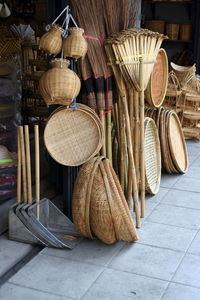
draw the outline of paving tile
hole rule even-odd
[[[179,283],[185,284],[197,287],[200,287],[200,257],[195,255],[190,254],[186,254],[174,277],[173,276],[173,281]]]
[[[169,189],[161,187],[160,186],[158,193],[155,195],[151,195],[147,194],[146,197],[146,201],[149,201],[147,202],[153,201],[159,203],[161,200],[162,202],[162,200],[169,191]]]
[[[111,259],[122,247],[125,243],[123,242],[119,242],[113,245],[107,245],[97,240],[93,240],[85,239],[84,241],[79,244],[76,248],[70,251],[71,250],[61,250],[50,248],[46,248],[40,253],[42,254],[51,255],[68,259],[71,259],[85,263],[89,263],[96,264],[101,266],[105,266],[109,263]]]
[[[200,231],[196,236],[191,245],[189,249],[188,248],[188,252],[193,254],[200,255]]]
[[[10,269],[24,257],[34,248],[30,245],[13,241],[8,240],[8,238],[6,234],[1,236],[0,237],[0,276],[1,276]]]
[[[109,265],[109,267],[119,270],[131,272],[136,274],[145,275],[152,277],[155,277],[161,279],[170,280],[178,266],[183,256],[183,252],[177,252],[172,250],[144,245],[137,243],[133,244],[129,244],[123,247],[117,256],[113,258],[113,259]]]
[[[139,236],[139,240],[138,243],[146,244],[154,246],[162,247],[180,251],[186,251],[194,238],[197,232],[198,231],[194,230],[182,228],[177,227],[175,228],[172,226],[155,223],[147,222],[148,221],[144,222],[141,228],[138,232]]]
[[[70,298],[54,295],[40,291],[35,290],[20,286],[15,285],[10,283],[7,283],[0,287],[0,299],[3,300],[27,300],[69,300],[73,298]]]
[[[167,204],[184,207],[191,208],[199,209],[200,211],[200,193],[194,192],[190,192],[172,189],[167,194],[163,199],[161,202],[163,204]]]
[[[80,298],[88,289],[100,274],[104,270],[101,267],[82,263],[52,256],[42,255],[38,255],[28,263],[9,280],[10,283],[21,284],[26,287],[38,289],[50,293],[55,293],[56,290],[59,295],[67,297]]]
[[[167,289],[162,299],[163,300],[192,300],[192,299],[196,300],[200,300],[200,289],[188,286],[181,285],[179,284],[171,283]]]
[[[200,156],[198,157],[197,157],[193,160],[192,165],[193,166],[200,167]]]
[[[174,186],[176,182],[180,179],[181,175],[182,174],[177,175],[173,174],[170,174],[162,173],[161,180],[161,187],[170,188]]]
[[[189,165],[189,169],[193,164],[194,166],[195,161],[197,160],[198,156],[194,155],[188,155]]]
[[[174,186],[175,189],[183,190],[187,191],[200,192],[200,176],[199,179],[192,178],[183,176],[182,178],[178,180]]]
[[[165,224],[177,226],[190,229],[196,229],[196,230],[200,228],[200,211],[198,210],[187,208],[169,205],[161,204],[159,204],[154,210],[151,215],[147,218],[147,221]]]
[[[85,300],[96,300],[100,299],[107,300],[126,300],[130,299],[141,300],[148,300],[150,299],[155,300],[159,300],[165,289],[167,285],[167,282],[155,279],[148,278],[141,276],[124,272],[113,270],[107,270],[104,271],[94,284],[82,299]]]
[[[200,177],[200,166],[196,166],[195,163],[193,166],[193,164],[189,167],[188,171],[182,176],[186,177],[199,179]]]

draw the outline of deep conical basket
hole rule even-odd
[[[64,40],[63,44],[64,56],[67,57],[72,57],[76,59],[83,57],[86,55],[88,47],[86,40],[83,36],[84,30],[80,28],[79,28],[74,27],[69,29],[70,35]]]

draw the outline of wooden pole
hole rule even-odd
[[[133,155],[133,151],[131,134],[130,123],[128,109],[126,97],[124,96],[125,97],[121,97],[124,111],[125,115],[126,130],[127,142],[128,153],[129,157],[131,172],[132,181],[133,185],[132,184],[134,200],[134,204],[136,219],[136,227],[139,228],[140,226],[140,215],[139,211],[138,194],[137,181],[136,177],[134,160]],[[133,201],[131,200],[129,204],[129,208],[132,210],[133,210]]]
[[[139,156],[140,148],[140,128],[139,111],[139,95],[137,91],[134,91],[134,123],[135,121],[134,128],[134,156],[136,172],[137,182],[138,180],[138,185],[139,187],[140,173],[139,169],[140,161],[140,154]]]
[[[104,110],[99,110],[100,116],[100,117],[102,124],[104,134],[104,138],[103,145],[101,149],[101,155],[106,157],[106,122],[105,117]]]
[[[19,127],[20,137],[21,154],[22,171],[23,183],[23,198],[24,202],[27,202],[27,179],[26,166],[26,162],[25,158],[26,156],[25,151],[24,138],[24,134],[23,127],[21,126]]]
[[[144,152],[144,84],[143,69],[144,67],[143,58],[140,58],[139,71],[140,89],[141,87],[140,96],[140,174],[141,184],[140,182],[141,196],[141,217],[143,218],[145,215],[145,171]]]
[[[110,161],[112,164],[112,137],[111,133],[112,129],[112,115],[110,110],[108,113],[107,111],[106,117],[107,129],[106,131],[107,135],[107,139],[106,144],[107,148],[106,153],[107,153],[107,157]]]
[[[31,172],[31,168],[30,151],[29,127],[30,126],[26,125],[24,126],[25,136],[25,142],[26,156],[27,180],[27,185],[28,199],[28,203],[32,203],[32,187]]]
[[[21,153],[20,138],[20,131],[18,126],[18,133],[17,137],[19,138],[17,138],[18,144],[18,158],[17,173],[17,203],[20,203],[21,201]]]
[[[35,200],[37,204],[37,217],[39,220],[39,216],[40,212],[39,210],[40,192],[40,161],[39,144],[39,129],[38,125],[36,125],[34,126],[35,144],[35,184],[36,188],[35,195]]]

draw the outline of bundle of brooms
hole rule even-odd
[[[112,73],[110,68],[107,64],[107,60],[103,44],[106,37],[107,37],[114,33],[133,25],[136,18],[136,13],[140,4],[140,0],[95,0],[73,0],[71,3],[73,14],[79,26],[85,29],[85,37],[88,43],[88,52],[85,59],[79,61],[78,68],[82,78],[82,99],[83,103],[88,105],[99,113],[105,132],[105,140],[101,153],[112,160],[112,140],[111,133],[112,129],[111,112],[113,107],[114,99],[113,91],[115,88],[113,81]]]
[[[162,42],[166,37],[163,35],[148,30],[136,28],[129,28],[111,36],[105,43],[105,47],[109,62],[112,67],[120,97],[119,101],[116,105],[115,114],[116,126],[119,132],[120,149],[123,151],[123,142],[126,137],[127,142],[128,158],[128,179],[127,198],[129,206],[132,210],[133,206],[132,192],[133,193],[134,203],[134,207],[136,215],[136,226],[140,227],[140,217],[138,201],[138,190],[140,187],[141,197],[141,216],[144,217],[145,211],[145,177],[144,154],[144,90],[146,89],[153,67],[154,63]],[[126,135],[122,132],[122,128],[119,116],[123,109],[126,126],[125,125]],[[121,169],[125,169],[125,167],[121,165]],[[119,175],[123,174],[122,170]]]
[[[119,182],[112,166],[109,160],[102,157],[95,157],[82,166],[77,177],[73,194],[72,208],[73,220],[79,232],[84,236],[91,238],[97,237],[106,244],[112,244],[119,240],[130,242],[134,241],[138,239],[137,233],[125,198]]]

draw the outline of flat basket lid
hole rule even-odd
[[[149,118],[145,118],[145,138],[144,143],[145,159],[146,181],[146,189],[149,193],[154,194],[158,192],[160,184],[161,176],[161,155],[160,144],[157,127],[153,119]]]
[[[174,164],[176,168],[179,172],[184,173],[187,171],[188,167],[188,155],[185,141],[183,133],[179,119],[176,113],[171,113],[168,122],[168,136],[171,154]]]
[[[168,82],[168,58],[166,53],[164,49],[160,49],[156,58],[156,62],[155,62],[146,93],[146,97],[148,102],[151,106],[157,107],[161,106],[164,100],[166,94]]]
[[[99,127],[100,126],[95,119],[89,112],[78,109],[65,108],[61,109],[59,108],[57,112],[53,112],[48,121],[45,128],[44,135],[44,141],[47,149],[52,158],[62,165],[71,166],[75,166],[80,165],[87,161],[91,158],[97,154],[102,143],[101,131]]]

